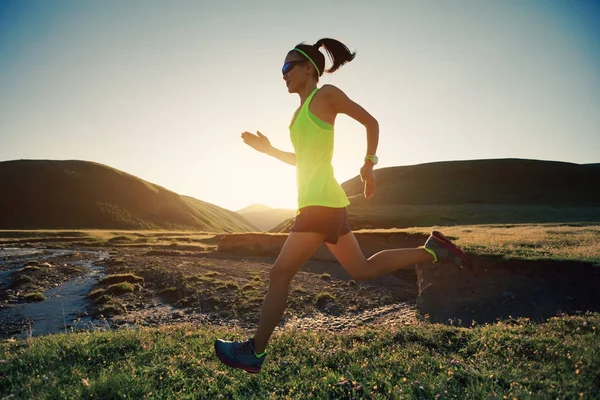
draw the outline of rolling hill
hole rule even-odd
[[[129,174],[101,164],[86,161],[16,160],[0,162],[0,229],[190,229],[213,232],[252,231],[261,230],[236,213],[196,199],[178,194]]]
[[[348,219],[353,229],[370,228],[400,228],[418,226],[509,223],[596,222],[600,222],[600,165],[519,159],[491,159],[479,160],[441,162],[376,169],[377,186],[375,196],[367,201],[362,194],[363,185],[358,176],[341,184],[351,201],[348,211]],[[271,230],[278,232],[287,230],[292,223],[289,219]]]

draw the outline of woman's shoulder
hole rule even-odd
[[[321,93],[324,94],[332,94],[342,92],[337,86],[330,84],[326,84],[322,86],[319,91],[323,92]]]
[[[342,96],[345,96],[344,92],[341,89],[334,85],[328,84],[324,84],[318,92],[320,92],[319,97],[328,103],[333,103]]]

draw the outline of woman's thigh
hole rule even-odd
[[[359,276],[368,268],[368,262],[363,253],[352,231],[339,237],[337,244],[326,243],[327,246],[332,253],[340,263],[353,278]]]
[[[272,268],[271,272],[280,272],[289,274],[293,276],[312,256],[325,239],[325,235],[320,233],[306,232],[291,232],[283,246],[281,251]]]

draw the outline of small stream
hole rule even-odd
[[[46,301],[14,304],[2,304],[0,311],[0,319],[14,321],[26,320],[30,322],[24,331],[10,336],[17,339],[63,332],[72,330],[91,329],[105,326],[106,322],[90,318],[86,313],[87,299],[87,294],[94,284],[105,275],[103,271],[104,267],[94,264],[110,256],[106,251],[87,251],[80,250],[76,252],[89,254],[89,258],[82,261],[71,261],[71,265],[87,267],[88,272],[84,275],[71,277],[68,281],[56,287],[48,289],[44,293]],[[28,260],[46,260],[74,253],[74,251],[70,250],[25,249],[13,248],[0,248],[0,286],[6,285],[10,279],[10,274],[23,267]]]

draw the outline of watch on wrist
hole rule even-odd
[[[375,155],[367,155],[366,157],[365,155],[364,161],[370,160],[375,166],[378,162],[378,157]]]

